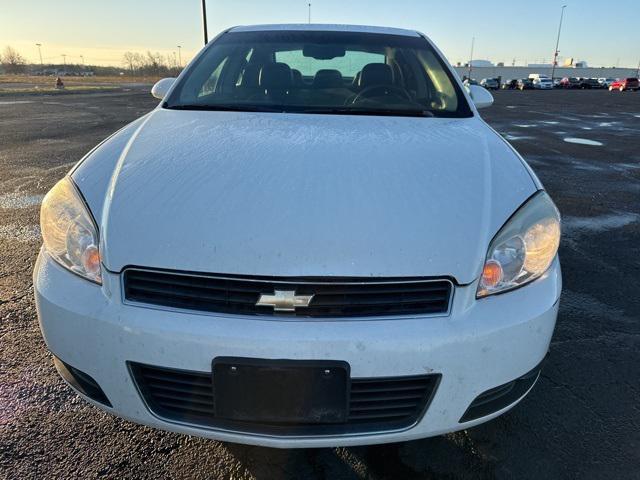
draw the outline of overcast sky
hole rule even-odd
[[[551,62],[559,20],[561,5],[568,4],[560,47],[561,56],[587,61],[590,66],[607,66],[636,67],[640,59],[640,0],[597,1],[593,0],[538,0],[531,2],[460,0],[312,0],[312,19],[314,23],[347,23],[403,27],[420,30],[432,38],[452,63],[468,61],[472,36],[476,38],[474,58],[515,64]],[[151,51],[170,54],[182,46],[183,64],[202,47],[200,0],[0,0],[0,49],[10,44],[33,62],[39,61],[36,43],[41,43],[44,62],[62,63],[62,54],[67,54],[67,63],[80,63],[82,54],[86,63],[121,65],[124,51]],[[307,22],[308,0],[207,0],[210,37],[227,27],[242,24]]]

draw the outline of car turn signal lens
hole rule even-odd
[[[533,281],[543,275],[551,265],[558,251],[561,233],[559,212],[547,194],[542,191],[535,195],[522,206],[501,229],[490,244],[478,287],[477,298],[480,298],[514,289]]]
[[[95,283],[101,284],[101,261],[98,243],[98,232],[93,219],[88,209],[76,187],[70,178],[66,177],[56,184],[44,198],[41,209],[41,229],[45,249],[59,264],[73,272]]]

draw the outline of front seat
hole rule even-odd
[[[313,87],[319,89],[326,89],[345,88],[344,81],[342,75],[338,70],[327,69],[323,69],[318,71],[314,77]]]
[[[389,65],[380,63],[372,63],[365,66],[362,71],[359,78],[358,87],[361,90],[365,88],[376,86],[393,86],[393,70]]]
[[[266,95],[271,95],[282,96],[287,95],[293,84],[293,77],[291,69],[286,63],[271,63],[263,66],[260,71],[259,78],[259,85],[260,87]]]
[[[254,63],[250,63],[245,66],[242,76],[241,81],[241,86],[246,89],[255,89],[259,87],[259,80],[258,80],[261,68],[259,64]]]

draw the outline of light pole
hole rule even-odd
[[[39,55],[41,66],[42,68],[43,64],[43,60],[42,57],[41,48],[42,44],[40,43],[39,43],[34,44],[38,47]]]
[[[202,12],[203,22],[204,36],[204,40],[205,46],[208,42],[207,21],[206,8],[206,0],[202,0]]]
[[[468,69],[468,78],[471,82],[472,65],[474,51],[475,37],[472,37],[471,49],[469,62]]]
[[[83,67],[85,66],[85,62],[84,57],[85,56],[81,55],[80,56],[82,63]]]
[[[559,51],[559,43],[561,32],[564,12],[567,6],[568,5],[563,5],[561,9],[561,13],[556,44],[552,68],[551,80],[554,81],[555,69],[556,69]]]
[[[311,24],[311,12],[312,4],[310,1],[308,4],[308,23]]]
[[[64,73],[66,73],[66,54],[62,54],[61,56],[63,57],[64,67]]]
[[[637,68],[635,77],[638,78],[640,77],[640,62],[639,60],[638,66]]]
[[[177,46],[178,50],[178,64],[179,68],[182,68],[181,55],[181,48],[183,48],[179,45]]]

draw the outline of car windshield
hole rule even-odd
[[[386,34],[316,31],[244,31],[226,33],[210,44],[185,73],[164,104],[164,108],[179,109],[291,112],[298,113],[463,117],[473,116],[469,106],[450,70],[425,38]]]

